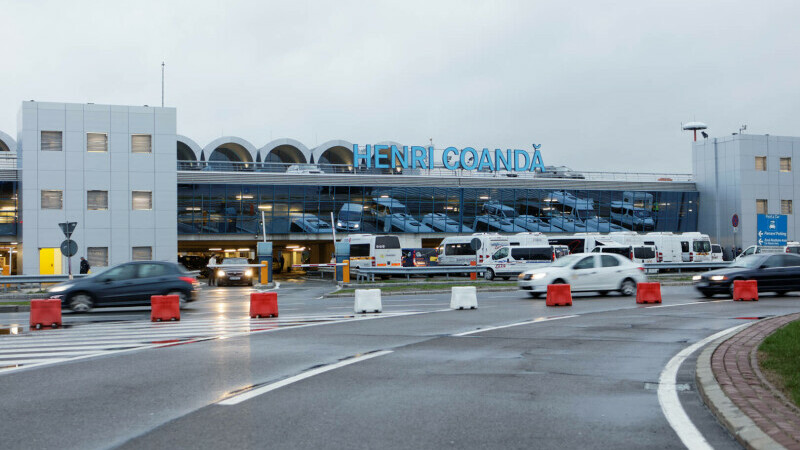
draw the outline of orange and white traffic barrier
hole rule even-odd
[[[455,310],[456,309],[460,310],[469,309],[477,309],[478,305],[477,303],[476,288],[475,286],[455,286],[451,288],[451,295],[450,308]]]
[[[44,327],[51,327],[56,328],[62,325],[61,303],[61,299],[33,299],[30,303],[30,329],[38,329]]]
[[[643,282],[637,284],[636,304],[662,303],[662,299],[660,287],[660,283],[656,282]]]
[[[571,287],[569,284],[551,284],[547,286],[546,306],[572,306]]]
[[[277,296],[277,292],[258,292],[250,294],[250,310],[249,314],[251,318],[272,317],[278,317],[279,314]]]
[[[151,321],[155,322],[166,321],[180,321],[180,299],[179,295],[153,295],[151,298]]]
[[[758,301],[758,295],[757,280],[733,280],[733,301]]]

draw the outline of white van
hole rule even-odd
[[[541,246],[550,246],[547,235],[540,232],[522,232],[508,237],[509,239],[510,246],[524,246],[528,247]]]
[[[556,253],[553,246],[546,245],[542,246],[506,246],[499,249],[483,264],[488,267],[483,277],[487,280],[491,280],[498,277],[508,280],[511,276],[515,276],[527,270],[533,269],[552,262],[556,260]]]
[[[361,231],[363,211],[362,205],[353,203],[345,203],[341,208],[337,216],[337,220],[335,226],[337,230],[346,231]]]
[[[399,237],[394,235],[382,235],[358,234],[342,238],[339,242],[345,242],[350,244],[350,267],[377,267],[402,266],[402,252]]]
[[[430,213],[423,216],[421,223],[439,232],[451,232],[456,233],[460,232],[465,233],[472,233],[473,231],[470,227],[461,224],[456,220],[443,213]]]
[[[305,213],[292,213],[290,216],[290,232],[322,233],[331,233],[332,231],[330,224],[320,219],[316,215]]]
[[[439,265],[462,266],[469,266],[473,260],[478,265],[484,265],[499,248],[510,245],[508,237],[493,233],[475,233],[471,235],[459,236],[450,236],[443,239],[438,249],[438,261]]]
[[[416,219],[409,214],[406,206],[393,198],[385,197],[373,198],[370,211],[377,219],[378,229],[387,232],[395,230],[403,232],[420,233],[432,233],[434,230]]]
[[[680,235],[683,239],[684,242],[688,242],[690,246],[689,251],[688,259],[684,256],[683,258],[684,262],[708,262],[712,261],[712,251],[710,238],[708,235],[697,232],[685,232]]]
[[[625,257],[637,263],[644,264],[657,263],[657,253],[655,245],[636,245],[614,244],[597,246],[591,251],[594,253],[615,253]]]
[[[754,254],[767,253],[791,253],[800,254],[800,242],[789,241],[786,246],[780,247],[773,247],[754,245],[748,247],[735,259],[737,260],[740,258]]]

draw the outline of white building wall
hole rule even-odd
[[[22,165],[21,177],[22,211],[23,274],[39,274],[39,248],[59,247],[64,237],[57,223],[68,221],[79,222],[73,237],[80,249],[73,262],[73,272],[77,272],[79,257],[86,256],[88,247],[108,247],[109,265],[131,261],[133,246],[153,247],[153,259],[174,261],[177,257],[176,113],[174,108],[164,108],[79,104],[24,102],[20,112],[18,136]],[[63,131],[63,152],[40,151],[41,131]],[[63,190],[63,210],[41,210],[41,189]],[[90,132],[108,133],[108,153],[91,153],[86,151],[86,135]],[[109,195],[108,210],[88,211],[86,203],[88,190],[106,190]],[[148,211],[132,211],[132,194],[134,190],[151,191],[153,195],[153,209]],[[152,138],[152,154],[131,154],[131,134],[150,134]],[[64,257],[63,265],[65,274],[67,265]]]
[[[800,198],[800,137],[790,137],[759,135],[735,135],[729,137],[710,139],[694,143],[693,160],[694,172],[703,208],[700,215],[699,230],[710,235],[713,242],[719,242],[727,253],[732,246],[745,248],[756,243],[757,224],[756,199],[768,199],[768,214],[781,214],[781,200],[793,200],[793,209],[797,209]],[[795,219],[796,213],[788,216],[788,240],[800,240],[800,221]],[[767,156],[767,171],[755,171],[755,156]],[[792,172],[780,172],[780,157],[792,157]],[[731,224],[731,218],[734,213],[739,215],[740,225],[735,233]]]

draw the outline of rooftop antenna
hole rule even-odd
[[[697,131],[699,130],[703,130],[707,129],[707,125],[705,123],[699,122],[690,122],[683,125],[682,128],[685,131],[689,130],[694,132],[694,141],[697,141]]]
[[[739,128],[739,134],[743,134],[744,133],[742,132],[747,130],[747,126],[748,125],[744,124]]]
[[[164,78],[165,64],[162,60],[161,69],[162,67],[161,73],[162,77],[161,78],[161,103],[162,109],[164,106]]]

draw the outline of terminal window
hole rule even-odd
[[[145,261],[152,260],[152,247],[132,247],[132,261]]]
[[[756,156],[755,159],[755,170],[758,171],[766,171],[767,167],[766,156]]]
[[[97,152],[99,153],[108,152],[108,135],[105,133],[87,133],[87,138],[86,143],[88,152]]]
[[[63,207],[63,191],[59,190],[41,190],[41,209],[52,209],[61,210]]]
[[[95,190],[87,191],[87,210],[108,210],[108,191]]]
[[[780,171],[783,172],[791,172],[792,168],[791,167],[791,157],[784,157],[780,158]]]
[[[756,213],[759,214],[768,214],[768,200],[764,199],[757,199],[756,202]]]
[[[40,143],[42,151],[62,151],[62,131],[42,131],[41,134],[41,143]]]
[[[90,267],[108,267],[108,247],[87,247],[87,257]]]
[[[781,214],[788,215],[793,214],[792,210],[793,212],[792,200],[781,200]]]
[[[152,136],[148,134],[135,134],[131,136],[131,149],[132,153],[152,153]]]
[[[152,210],[152,192],[148,191],[132,191],[132,210]]]

